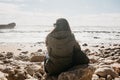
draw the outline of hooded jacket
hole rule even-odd
[[[63,72],[76,65],[83,64],[87,64],[89,61],[88,57],[82,52],[79,45],[75,39],[74,35],[71,31],[70,27],[66,19],[62,18],[61,18],[56,21],[54,30],[50,33],[48,35],[46,38],[46,44],[48,52],[49,59],[48,57],[45,61],[45,70],[47,74],[52,75],[57,75],[61,73],[62,72]]]

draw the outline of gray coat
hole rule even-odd
[[[49,57],[50,58],[46,59],[45,64],[45,69],[47,73],[53,75],[58,74],[62,72],[67,70],[75,65],[83,64],[87,64],[89,61],[88,57],[82,52],[79,45],[75,39],[74,35],[72,33],[65,31],[60,31],[58,32],[52,33],[47,36],[46,40],[46,44],[48,52]]]

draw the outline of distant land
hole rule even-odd
[[[13,29],[16,25],[16,23],[12,22],[14,23],[4,24],[0,24],[0,29]]]

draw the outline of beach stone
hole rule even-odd
[[[89,44],[85,43],[81,46],[89,46],[87,45]]]
[[[0,57],[4,57],[6,55],[4,53],[0,53]]]
[[[39,80],[42,80],[43,76],[45,73],[43,69],[43,67],[42,69],[40,65],[30,65],[25,68],[28,74],[33,77]]]
[[[5,64],[13,62],[13,59],[7,59],[3,60],[4,63]]]
[[[99,80],[99,76],[95,74],[92,75],[92,80]]]
[[[5,54],[4,53],[0,53],[0,60],[6,59],[5,58]]]
[[[109,65],[114,63],[114,61],[112,60],[105,59],[104,62],[106,65]]]
[[[24,79],[27,80],[37,80],[39,79],[31,78],[29,79]]]
[[[16,49],[20,51],[23,49]]]
[[[40,72],[38,71],[42,68],[41,67],[40,65],[29,65],[25,68],[29,75],[30,74],[32,76],[34,76],[32,75],[36,73],[34,72]]]
[[[115,71],[116,72],[119,74],[120,77],[120,64],[116,63],[115,63],[111,65]]]
[[[27,54],[28,52],[28,51],[24,51],[20,53]]]
[[[90,49],[86,49],[85,48],[84,53],[89,54],[91,52]]]
[[[42,52],[42,49],[38,49],[37,53],[38,52]]]
[[[11,72],[13,69],[13,67],[9,65],[10,66],[5,67],[2,71],[4,73],[11,73]]]
[[[13,72],[11,73],[10,71],[8,74],[7,79],[10,80],[24,80],[28,77],[25,75],[27,75],[26,71],[22,69],[15,69],[11,71]]]
[[[7,52],[6,57],[7,58],[9,59],[13,57],[14,53],[12,52]]]
[[[30,59],[29,55],[24,54],[20,54],[20,55],[15,57],[16,60],[29,61]]]
[[[68,71],[62,73],[58,76],[58,80],[91,80],[92,78],[92,76],[94,72],[94,67],[92,66],[84,65],[80,65],[78,66],[73,68]]]
[[[0,71],[0,80],[7,80],[7,79],[4,73]]]
[[[98,57],[93,56],[89,56],[90,63],[98,63]]]
[[[120,80],[120,78],[116,78],[113,80]]]
[[[114,70],[112,70],[114,69],[107,65],[101,65],[100,67],[96,69],[95,74],[101,77],[106,78],[108,74],[109,75],[112,76],[113,79],[119,76],[118,75]]]
[[[30,58],[30,61],[33,62],[43,62],[45,58],[45,55],[41,54],[39,55],[35,55]]]
[[[5,68],[5,66],[0,64],[0,71],[3,71]]]

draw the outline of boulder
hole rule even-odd
[[[108,77],[109,74],[112,78],[113,79],[120,76],[118,76],[118,75],[114,70],[114,69],[107,65],[101,65],[97,70],[96,68],[95,74],[99,76],[99,77],[106,78]]]
[[[84,65],[81,65],[77,66],[73,68],[66,72],[61,73],[58,77],[58,80],[91,80],[92,78],[92,76],[94,72],[95,68],[92,66]]]

